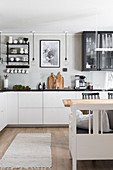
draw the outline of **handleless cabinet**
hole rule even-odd
[[[19,95],[19,124],[42,124],[42,92],[20,92]]]
[[[63,99],[75,99],[75,92],[62,92],[58,91],[60,92],[44,92],[44,104],[43,102],[44,106],[44,124],[69,124],[69,118],[70,108],[65,108],[63,103]]]
[[[0,132],[7,124],[7,116],[6,113],[7,115],[6,110],[6,100],[7,102],[6,94],[0,93]]]
[[[18,124],[18,93],[16,92],[11,92],[7,93],[7,124]]]

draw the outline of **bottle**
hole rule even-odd
[[[43,86],[43,90],[46,88],[45,83],[44,81]]]
[[[8,76],[6,74],[4,77],[4,89],[8,89]]]
[[[42,88],[42,86],[41,81],[38,86],[38,89],[41,90]]]

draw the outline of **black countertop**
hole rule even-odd
[[[40,92],[47,91],[45,92],[50,91],[57,91],[55,92],[60,91],[72,91],[76,92],[81,91],[113,91],[113,89],[106,90],[104,89],[95,89],[91,90],[87,89],[48,89],[40,90],[36,89],[24,90],[20,90],[6,89],[2,89],[4,90],[0,90],[0,92],[32,92],[32,91],[36,92]]]

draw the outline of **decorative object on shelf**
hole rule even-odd
[[[57,89],[64,89],[64,77],[62,77],[62,75],[60,73],[59,71],[56,77],[57,81],[56,80],[56,85]]]
[[[24,42],[24,43],[28,43],[28,38],[23,38]]]
[[[23,42],[23,38],[19,38],[19,43],[22,44]]]
[[[48,77],[47,82],[47,88],[50,89],[56,89],[56,78],[53,74],[52,72],[50,77]]]
[[[40,40],[40,67],[45,68],[59,68],[60,66],[60,40]]]
[[[6,75],[4,75],[4,89],[8,89],[8,76]]]
[[[14,61],[14,57],[10,57],[10,61]]]
[[[9,36],[9,40],[8,41],[9,43],[13,43],[13,41],[12,36]]]
[[[15,43],[13,44],[17,44],[18,42],[18,40],[16,38],[13,42]]]
[[[32,89],[28,86],[18,85],[14,85],[13,88],[13,90],[29,90]]]
[[[24,48],[20,48],[20,54],[23,54],[24,52]]]
[[[17,54],[18,53],[18,49],[16,48],[10,48],[10,54]]]

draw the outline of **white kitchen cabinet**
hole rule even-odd
[[[70,108],[47,108],[45,109],[44,110],[44,124],[69,124],[69,115],[71,111]]]
[[[42,109],[40,108],[35,108],[29,109],[30,108],[26,109],[19,109],[19,124],[42,124]]]
[[[72,92],[67,91],[69,92],[64,92],[58,91],[60,92],[44,92],[44,107],[49,108],[58,108],[56,107],[60,108],[63,107],[64,109],[63,99],[75,99],[75,92],[74,91]]]
[[[7,93],[7,124],[18,124],[18,93],[16,92],[11,92]]]
[[[43,117],[44,115],[43,121],[44,119],[44,124],[69,124],[69,116],[70,110],[69,108],[65,108],[63,103],[63,99],[75,99],[75,92],[64,92],[58,91],[60,92],[44,92],[44,97],[43,97],[44,99],[43,114],[44,112]]]
[[[7,124],[7,109],[6,111],[7,107],[6,109],[7,103],[7,94],[4,93],[0,93],[0,132]]]
[[[19,95],[19,124],[42,124],[42,118],[43,120],[42,111],[42,92],[20,92]]]
[[[42,92],[20,92],[19,95],[19,107],[24,108],[22,107],[26,108],[24,107],[29,108],[33,108],[42,107]]]

